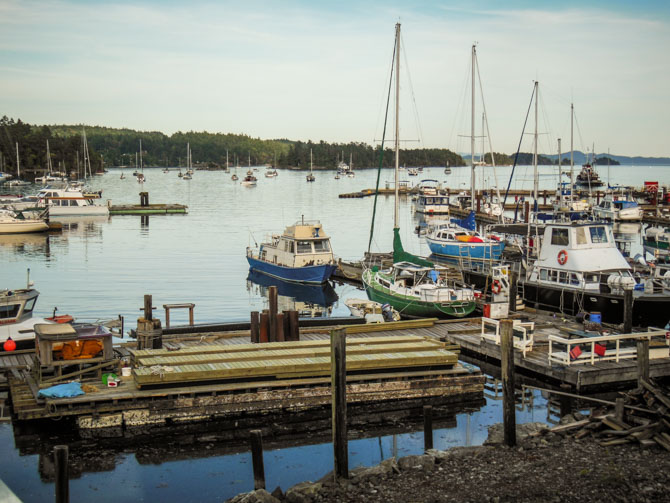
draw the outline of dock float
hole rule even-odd
[[[179,204],[151,204],[146,206],[138,205],[114,205],[110,206],[109,211],[110,215],[147,215],[170,214],[186,214],[187,212],[188,206]]]

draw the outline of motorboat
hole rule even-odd
[[[278,173],[276,169],[269,169],[265,171],[265,177],[268,178],[273,178],[278,176]]]
[[[272,235],[268,241],[260,244],[257,250],[247,247],[247,259],[251,270],[288,281],[303,283],[324,283],[330,278],[337,268],[330,244],[330,239],[323,230],[322,224],[318,221],[307,221],[303,219],[287,227],[282,234]]]
[[[506,245],[500,238],[494,235],[485,236],[475,230],[475,215],[472,211],[466,219],[452,219],[447,222],[436,223],[426,237],[426,241],[432,253],[441,257],[460,259],[476,259],[499,260]]]
[[[667,262],[670,261],[670,232],[668,229],[661,227],[651,227],[646,229],[643,239],[643,246],[645,251],[650,254],[659,261]]]
[[[344,303],[353,316],[365,318],[367,323],[395,321],[400,321],[401,319],[400,313],[389,304],[383,304],[367,299],[361,299],[351,298],[345,300]]]
[[[246,176],[242,179],[241,184],[241,185],[249,187],[252,187],[257,185],[257,179],[253,173],[253,172],[250,168],[247,172]]]
[[[593,187],[602,186],[603,183],[595,169],[591,163],[587,162],[587,163],[583,165],[580,173],[576,177],[576,184],[584,186]]]
[[[417,168],[408,168],[407,171],[408,176],[418,176],[419,172]]]
[[[593,214],[597,219],[608,220],[613,222],[620,221],[638,221],[642,220],[643,214],[643,210],[636,201],[612,194],[607,194],[599,204],[593,207]]]
[[[0,209],[0,234],[20,234],[42,232],[49,231],[49,224],[42,218],[26,218],[23,213],[5,209]]]
[[[74,188],[70,186],[64,189],[46,188],[39,191],[37,195],[37,208],[49,208],[49,217],[68,216],[80,216],[109,215],[109,210],[108,205],[96,204],[95,200],[100,194],[92,194],[84,193],[81,188]]]
[[[438,180],[426,179],[420,182],[419,191],[415,205],[415,210],[417,213],[428,214],[449,214],[449,197],[445,195],[440,194],[439,188],[439,184]]]

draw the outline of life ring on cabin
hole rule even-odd
[[[498,294],[501,292],[502,288],[502,286],[498,279],[494,280],[491,286],[491,290],[493,294]]]
[[[562,250],[558,252],[557,260],[560,265],[564,265],[567,262],[568,256],[567,250]]]

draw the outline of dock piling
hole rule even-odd
[[[299,326],[299,321],[298,312],[295,310],[291,310],[289,313],[290,339],[288,340],[293,341],[300,341]]]
[[[285,342],[284,321],[284,313],[276,313],[276,342]]]
[[[624,328],[623,332],[627,334],[632,332],[632,324],[633,302],[633,289],[625,289],[624,292],[624,305],[623,320]]]
[[[252,456],[252,460],[254,479],[254,490],[263,489],[266,487],[265,480],[263,454],[262,434],[261,430],[250,430],[250,441]]]
[[[270,286],[268,289],[269,318],[269,342],[277,342],[277,317],[278,307],[277,286]]]
[[[423,406],[424,430],[424,450],[427,451],[433,448],[433,436],[432,413],[432,406],[430,405]]]
[[[510,314],[517,311],[518,272],[511,270],[509,272],[509,290],[508,307],[508,311]]]
[[[637,340],[637,362],[638,382],[638,386],[642,389],[642,381],[649,382],[649,338],[641,338]]]
[[[69,503],[69,466],[68,464],[69,450],[67,445],[58,445],[54,447],[55,469],[55,499],[56,503]]]
[[[621,421],[623,421],[624,417],[624,399],[623,397],[619,397],[615,399],[615,416],[616,420]]]
[[[513,336],[513,320],[506,319],[501,321],[501,364],[503,388],[503,417],[504,439],[505,445],[512,447],[516,445],[516,429],[515,406],[515,380]]]
[[[332,432],[334,455],[334,470],[335,478],[348,478],[348,455],[347,422],[346,381],[346,331],[341,329],[331,331],[331,377],[332,399]]]
[[[269,337],[269,314],[268,310],[264,310],[260,315],[260,325],[259,342],[263,343],[270,342]]]
[[[250,338],[252,343],[260,343],[260,313],[257,311],[252,311],[250,319]]]
[[[147,321],[151,321],[153,319],[152,316],[152,295],[144,295],[144,317]]]

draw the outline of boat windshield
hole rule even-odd
[[[318,253],[319,252],[328,252],[330,249],[328,240],[316,240],[318,241],[314,241],[314,251]]]
[[[35,305],[37,298],[33,297],[26,302],[24,309],[24,314],[28,314],[31,313]]]
[[[303,253],[312,253],[312,245],[311,241],[297,241],[297,252],[298,254]]]
[[[590,227],[591,243],[608,243],[607,235],[605,227],[601,226],[595,227]]]
[[[0,319],[15,318],[18,314],[20,308],[20,304],[12,304],[10,305],[0,305]]]

